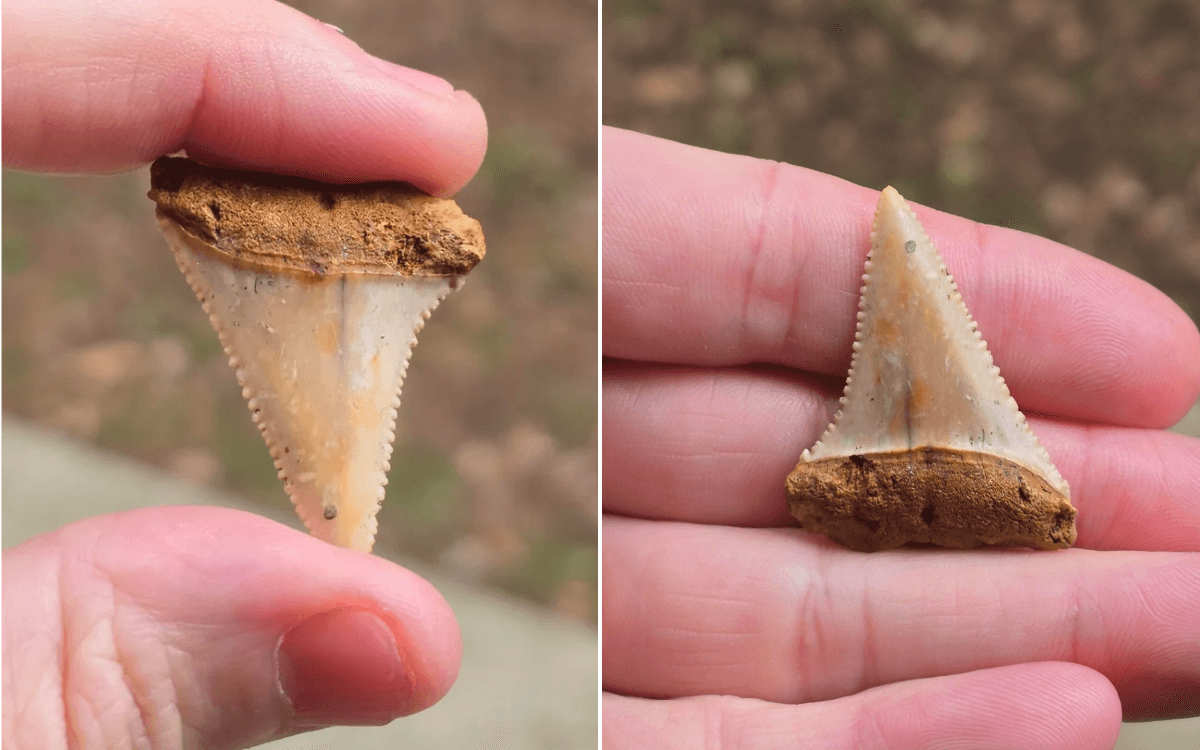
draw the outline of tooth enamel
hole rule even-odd
[[[156,161],[152,174],[160,226],[181,268],[216,329],[298,515],[315,536],[335,544],[367,552],[372,548],[392,447],[400,388],[416,336],[431,312],[483,255],[483,239],[477,225],[452,204],[396,185],[340,187],[271,176],[212,170],[181,159]]]
[[[1069,488],[1025,422],[943,262],[916,217],[895,189],[884,189],[876,213],[863,287],[851,368],[838,413],[817,444],[804,452],[787,482],[792,513],[810,532],[823,533],[849,548],[872,552],[914,542],[947,546],[1018,545],[1047,549],[1070,546],[1075,540],[1074,510],[1069,501]]]

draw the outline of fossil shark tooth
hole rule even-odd
[[[1012,545],[1046,549],[1069,547],[1077,537],[1068,486],[1025,422],[942,260],[910,207],[892,187],[883,190],[875,215],[870,253],[867,260],[851,368],[837,415],[815,446],[805,451],[787,481],[791,512],[809,532],[822,533],[853,550],[878,551],[913,542],[963,548],[991,545]]]
[[[369,552],[373,544],[392,449],[400,388],[416,336],[437,304],[485,254],[484,240],[477,222],[465,216],[453,201],[433,198],[399,182],[341,186],[279,176],[209,168],[187,159],[163,158],[152,164],[150,197],[156,202],[158,222],[180,266],[215,328],[298,514],[313,535],[340,546]]]

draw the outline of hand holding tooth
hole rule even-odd
[[[416,337],[432,311],[486,253],[480,224],[464,215],[453,201],[431,197],[402,184],[331,185],[271,175],[208,168],[187,159],[163,158],[153,163],[151,198],[157,202],[159,222],[180,266],[218,333],[297,513],[314,536],[361,552],[372,549],[394,436],[402,382]]]
[[[1167,296],[1118,269],[1040,237],[968,221],[802,168],[723,154],[611,128],[604,134],[604,429],[603,667],[605,747],[924,748],[965,742],[978,747],[1112,749],[1122,720],[1179,717],[1200,713],[1200,442],[1162,430],[1188,411],[1200,389],[1200,331]],[[1010,545],[980,550],[900,546],[910,541],[951,546]]]
[[[455,615],[435,589],[410,572],[377,556],[350,553],[253,514],[218,508],[174,506],[91,517],[4,551],[3,746],[7,749],[76,747],[246,747],[329,724],[381,724],[428,707],[450,690],[462,656]],[[331,181],[404,180],[441,197],[458,191],[478,169],[486,146],[486,125],[478,103],[443,80],[372,58],[344,35],[281,3],[237,0],[71,3],[60,0],[4,2],[4,166],[35,171],[110,173],[137,167],[181,149],[204,160],[285,174],[318,175]],[[371,302],[409,296],[383,347],[338,330],[321,340],[319,326],[339,320],[310,321],[311,344],[335,342],[350,367],[344,371],[293,349],[293,365],[316,370],[362,396],[364,447],[344,446],[361,484],[334,485],[340,500],[364,509],[357,521],[349,511],[329,534],[364,548],[369,537],[398,377],[421,314],[465,267],[426,279],[402,262],[399,287],[343,299]],[[284,305],[339,305],[336,296],[318,293],[319,285],[277,268],[278,245],[257,260],[205,278],[203,284],[274,279],[288,292],[244,333],[274,344],[298,333],[276,328]],[[198,205],[189,224],[180,205],[168,230],[195,266],[214,266],[216,215]],[[334,442],[350,440],[329,403],[288,404],[264,399],[264,410],[310,414],[299,439],[280,434],[284,455],[326,426]],[[387,396],[349,382],[358,365],[379,353],[378,382]],[[271,380],[249,384],[278,396],[292,377],[281,357]],[[315,212],[290,225],[300,243],[326,214]],[[449,249],[446,236],[420,232],[432,257]],[[318,243],[307,250],[332,252],[323,262],[336,269],[342,249]],[[234,346],[262,374],[262,362],[244,341]],[[358,280],[385,275],[358,268],[344,275]],[[305,495],[304,503],[320,508],[326,498]],[[240,245],[253,256],[252,232]],[[305,54],[280,55],[284,43]],[[91,497],[67,498],[88,508]],[[237,209],[220,221],[239,222]]]

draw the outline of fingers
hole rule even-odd
[[[830,416],[826,395],[814,379],[780,369],[764,370],[661,367],[605,362],[603,384],[603,504],[606,512],[645,518],[746,526],[792,525],[783,483],[803,451],[819,437]]]
[[[377,557],[340,549],[251,514],[215,508],[153,508],[88,519],[5,552],[3,563],[5,746],[117,746],[241,748],[316,726],[336,724],[381,724],[428,707],[447,692],[456,675],[460,658],[459,634],[452,613],[436,591],[417,576]]]
[[[299,175],[333,182],[404,180],[439,196],[456,192],[478,170],[486,145],[486,122],[477,101],[439,78],[373,58],[332,28],[272,0],[252,0],[78,3],[15,0],[4,7],[4,166],[41,171],[111,172],[129,169],[180,149],[208,163]]]
[[[846,375],[870,227],[878,193],[809,170],[704,150],[608,128],[604,140],[604,352],[611,357],[668,363],[718,365],[769,362],[841,378]],[[1017,401],[1029,410],[1065,418],[1144,427],[1166,427],[1181,418],[1200,392],[1200,336],[1190,319],[1159,291],[1114,267],[1044,239],[915,207],[942,255]]]
[[[820,748],[831,750],[922,750],[935,747],[969,747],[975,750],[1111,750],[1119,732],[1121,706],[1113,687],[1095,671],[1068,663],[1034,663],[888,685],[852,696],[822,703],[792,706],[724,696],[655,701],[605,694],[603,704],[605,749],[655,748],[674,750],[777,750]]]
[[[815,443],[837,408],[822,383],[781,370],[763,370],[647,367],[608,363],[604,381],[604,501],[607,512],[647,518],[746,526],[795,525],[788,511],[784,480],[796,465],[801,451]],[[1169,551],[1200,551],[1200,445],[1195,439],[1159,431],[1079,425],[1032,418],[1029,423],[1070,485],[1072,502],[1079,511],[1077,546],[1094,549]]]
[[[603,671],[606,690],[647,697],[727,694],[786,703],[830,700],[888,683],[1027,662],[1061,660],[1083,664],[1101,673],[1118,689],[1127,719],[1192,715],[1200,710],[1200,657],[1195,636],[1200,630],[1200,553],[1062,552],[905,550],[867,555],[850,552],[800,531],[743,529],[610,518],[605,519],[603,626]]]

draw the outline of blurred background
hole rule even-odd
[[[707,0],[605,0],[603,123],[709,148],[802,165],[878,189],[892,183],[907,199],[980,221],[1044,235],[1101,258],[1143,278],[1173,297],[1196,321],[1200,316],[1200,8],[1195,0],[764,0],[736,3]]]
[[[1200,316],[1200,3],[1187,0],[768,0],[735,3],[713,0],[605,0],[603,7],[603,123],[704,147],[802,165],[877,189],[891,183],[909,200],[987,223],[1008,226],[1063,242],[1138,275],[1171,296],[1196,321]],[[1119,748],[1200,748],[1200,720],[1125,726]],[[1200,438],[1200,405],[1176,429]]]
[[[463,288],[443,302],[422,333],[406,379],[377,549],[402,553],[470,581],[594,627],[596,614],[597,207],[596,122],[597,5],[593,0],[463,0],[429,3],[406,0],[296,0],[290,5],[338,28],[372,54],[443,77],[480,99],[490,123],[490,146],[482,170],[456,200],[484,228],[489,253]],[[151,465],[193,483],[249,499],[264,509],[291,508],[213,330],[177,268],[154,220],[146,169],[114,177],[47,177],[5,171],[3,178],[3,407],[6,414]]]

